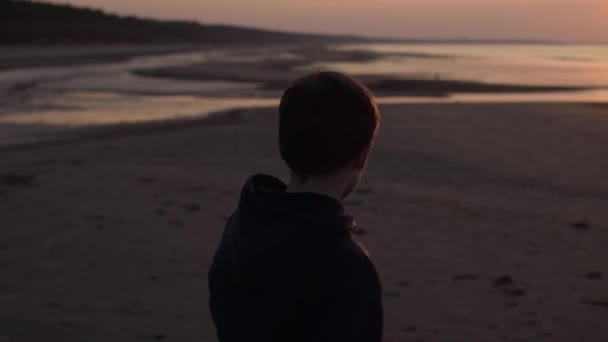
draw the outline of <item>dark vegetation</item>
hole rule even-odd
[[[246,28],[224,25],[204,25],[196,22],[176,21],[165,21],[109,14],[100,10],[28,1],[0,0],[0,45],[21,45],[25,44],[50,45],[117,44],[183,44],[282,43],[291,42],[298,43],[311,42],[356,41],[362,39],[356,37],[290,33]]]

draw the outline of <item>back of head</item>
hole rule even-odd
[[[303,179],[332,173],[348,165],[370,147],[374,139],[379,123],[379,112],[372,94],[364,85],[352,77],[336,72],[317,72],[296,80],[284,93],[279,108],[279,140],[281,156],[293,172]]]

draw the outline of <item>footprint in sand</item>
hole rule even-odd
[[[462,274],[459,274],[453,275],[453,279],[459,281],[474,280],[478,280],[479,278],[479,276],[471,273],[466,273]]]
[[[63,328],[67,328],[74,327],[74,323],[70,321],[60,321],[58,324],[59,326]]]
[[[396,284],[400,287],[409,287],[411,285],[410,282],[404,281],[400,281]]]
[[[38,174],[32,173],[24,174],[20,174],[13,172],[8,172],[0,175],[0,183],[9,186],[35,186],[35,180]]]
[[[604,300],[588,299],[584,299],[586,300],[582,300],[582,303],[593,307],[597,307],[604,308],[608,309],[608,300]]]
[[[360,188],[356,190],[356,193],[359,194],[364,195],[368,195],[372,193],[373,191],[373,189],[371,188]]]
[[[417,326],[415,325],[410,325],[403,328],[403,331],[411,333],[416,331],[417,330]]]
[[[183,227],[183,225],[184,225],[182,221],[178,220],[172,220],[168,223],[172,226],[175,227]]]
[[[207,191],[208,189],[209,191],[209,187],[205,186],[192,186],[190,187],[186,187],[181,189],[182,192],[197,193],[202,193]]]
[[[501,276],[495,279],[493,283],[496,286],[500,286],[511,285],[513,284],[513,280],[511,276],[509,275],[503,275],[505,276]]]
[[[61,304],[57,302],[47,302],[46,305],[47,308],[53,309],[57,309],[61,307]]]
[[[522,289],[514,288],[516,289],[505,288],[507,289],[503,289],[503,294],[507,297],[512,298],[521,297],[526,295],[526,291]]]
[[[603,274],[599,272],[590,272],[585,275],[586,278],[594,280],[602,279],[603,278]]]
[[[238,194],[238,192],[231,190],[224,190],[220,191],[220,194],[228,196],[234,196]]]
[[[170,207],[176,204],[176,202],[171,200],[165,200],[167,201],[163,201],[162,204],[164,206]]]
[[[346,204],[352,206],[359,206],[363,204],[364,203],[360,200],[348,200],[344,202]]]
[[[58,161],[49,159],[50,160],[44,160],[33,163],[32,164],[32,165],[39,166],[49,166],[56,165]]]
[[[188,212],[195,212],[200,210],[200,205],[199,205],[195,203],[184,203],[182,206],[183,209]]]
[[[384,294],[385,297],[389,297],[396,298],[400,297],[400,292],[396,291],[386,291]]]
[[[526,296],[527,292],[523,289],[514,287],[515,283],[513,279],[510,275],[505,275],[497,278],[493,281],[494,286],[501,288],[504,295],[509,298],[516,298]]]
[[[578,231],[587,231],[591,229],[591,225],[588,221],[582,220],[580,221],[571,223],[570,226],[572,228]]]
[[[92,221],[102,223],[108,223],[121,224],[125,223],[125,219],[119,218],[115,218],[102,215],[98,214],[99,215],[89,215],[85,216],[85,220]]]
[[[74,166],[81,166],[85,164],[84,160],[79,158],[75,158],[70,161],[70,164]]]

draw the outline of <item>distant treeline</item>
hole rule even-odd
[[[0,0],[0,45],[14,45],[29,44],[52,45],[115,44],[204,44],[261,43],[308,42],[348,41],[355,41],[359,39],[354,37],[288,33],[221,25],[204,25],[196,22],[176,21],[166,21],[119,16],[106,13],[100,10],[28,1]]]

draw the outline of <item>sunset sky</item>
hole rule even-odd
[[[608,1],[604,0],[371,0],[367,1],[351,0],[168,0],[51,0],[55,2],[98,7],[112,12],[158,18],[195,20],[205,23],[224,23],[273,29],[313,32],[358,34],[362,35],[413,38],[499,38],[554,39],[572,41],[608,41]]]

